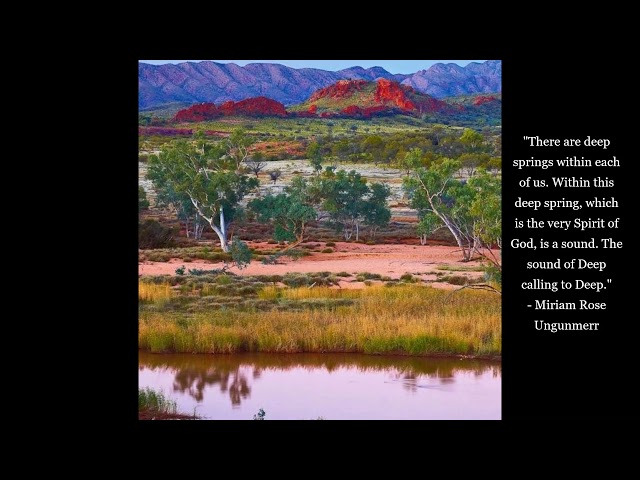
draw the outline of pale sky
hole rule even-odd
[[[375,66],[379,66],[391,73],[395,74],[399,73],[404,74],[414,73],[420,70],[426,69],[436,63],[455,63],[461,66],[465,66],[471,62],[483,62],[486,60],[210,60],[219,63],[234,63],[238,65],[243,66],[249,63],[276,63],[295,68],[315,68],[334,71],[356,66],[360,66],[364,68],[369,68]],[[139,60],[140,62],[158,65],[169,63],[199,62],[204,60]]]

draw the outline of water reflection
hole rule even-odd
[[[246,354],[224,355],[188,355],[182,354],[162,355],[139,352],[139,365],[141,370],[146,369],[173,375],[173,391],[188,395],[199,403],[205,400],[205,387],[217,387],[220,393],[228,396],[233,408],[239,407],[243,400],[251,399],[252,383],[261,380],[264,372],[285,371],[300,369],[310,372],[321,370],[331,373],[343,369],[351,369],[360,372],[381,372],[387,375],[387,380],[383,383],[399,383],[405,391],[415,393],[422,389],[446,389],[456,383],[456,376],[462,373],[471,374],[475,377],[490,374],[494,379],[501,375],[501,363],[476,360],[440,359],[413,357],[389,357],[343,354]]]
[[[220,391],[224,393],[228,391],[232,405],[239,405],[242,399],[248,398],[251,392],[246,375],[238,368],[232,371],[214,368],[208,368],[204,370],[189,367],[176,370],[175,377],[173,384],[174,391],[183,393],[187,393],[200,403],[204,398],[204,388],[207,386],[213,386],[219,384]]]

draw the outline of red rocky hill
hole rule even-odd
[[[374,82],[368,82],[364,80],[341,80],[327,87],[318,90],[304,103],[292,107],[288,110],[300,116],[317,116],[326,117],[331,116],[364,117],[375,115],[395,113],[416,114],[452,111],[452,107],[446,103],[430,96],[416,91],[411,87],[386,79],[379,79]]]
[[[283,117],[288,114],[283,104],[274,100],[264,97],[255,97],[237,102],[231,101],[224,102],[218,106],[212,103],[205,103],[194,105],[188,108],[178,111],[173,120],[179,122],[196,122],[210,120],[224,116],[236,116],[234,115],[257,117],[274,116]]]

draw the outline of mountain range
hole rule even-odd
[[[501,91],[501,60],[492,60],[480,63],[473,62],[464,67],[452,63],[446,64],[438,63],[425,70],[421,70],[413,74],[393,74],[380,67],[364,68],[357,66],[335,72],[320,69],[306,68],[297,69],[279,64],[263,63],[252,63],[242,67],[232,63],[224,64],[208,61],[158,65],[139,63],[139,109],[145,109],[176,102],[189,103],[238,101],[260,96],[275,100],[287,106],[306,101],[316,91],[344,79],[372,81],[380,79],[392,80],[438,98],[465,94],[484,93],[496,93]]]

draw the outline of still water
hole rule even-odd
[[[328,420],[345,419],[501,419],[501,364],[487,361],[406,357],[392,357],[340,354],[303,354],[161,355],[140,352],[139,357],[139,386],[161,390],[177,402],[179,411],[190,414],[194,412],[205,419],[251,420],[261,407],[266,412],[265,420],[323,418]]]

